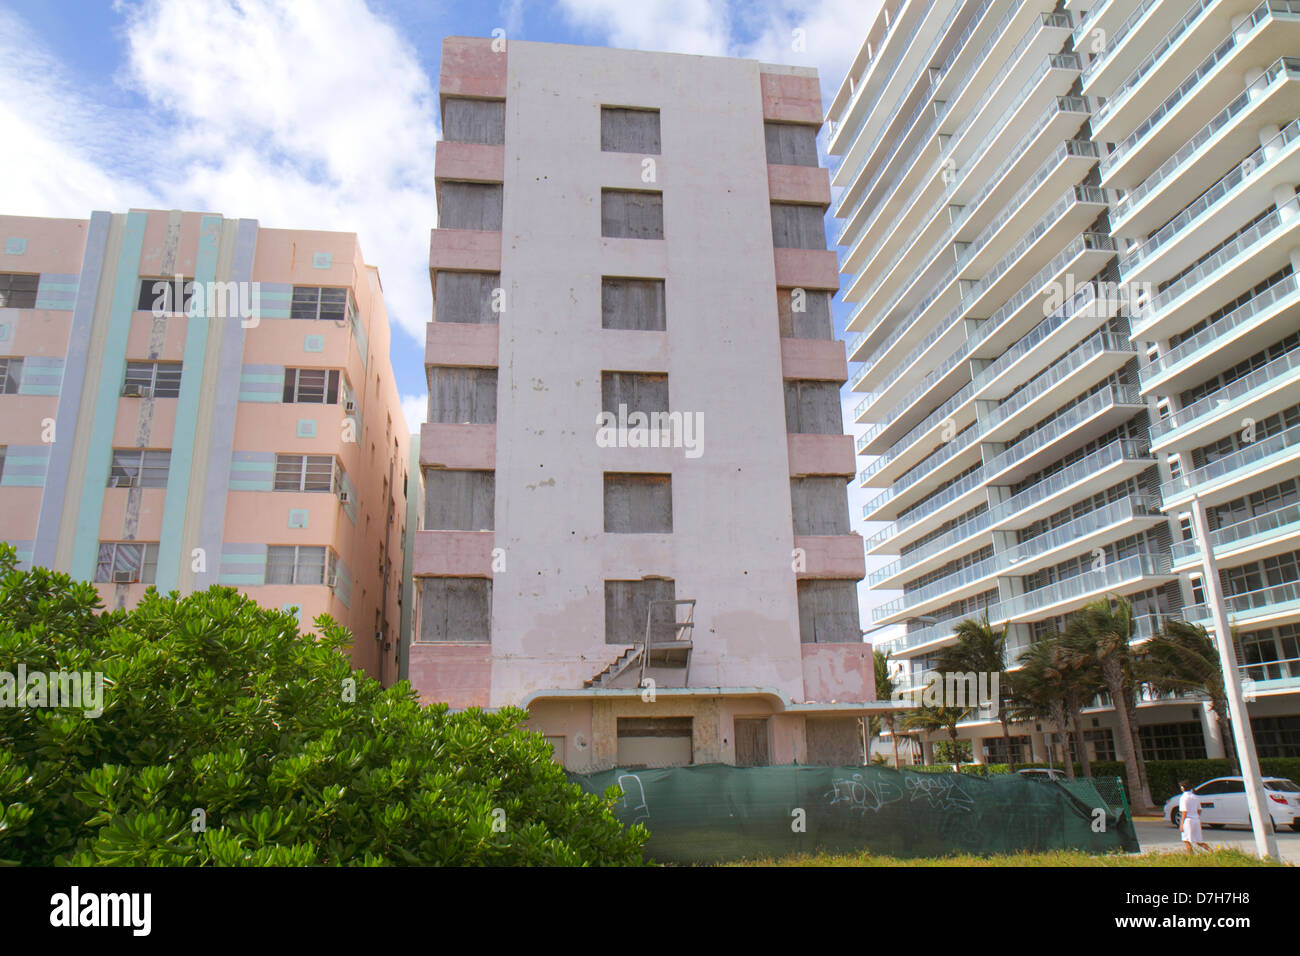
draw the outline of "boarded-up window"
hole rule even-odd
[[[602,213],[601,234],[606,237],[642,239],[664,239],[664,229],[662,192],[602,189]]]
[[[693,717],[624,718],[620,717],[617,721],[617,765],[621,768],[652,768],[690,765],[693,761]]]
[[[633,644],[645,641],[650,601],[671,601],[675,599],[675,581],[648,577],[640,580],[605,580],[605,640],[607,644]],[[670,604],[656,605],[652,634],[669,634],[675,619],[675,608]]]
[[[787,380],[785,384],[785,395],[787,431],[794,434],[838,434],[843,432],[842,415],[838,386],[834,383],[796,380]]]
[[[428,578],[421,581],[421,613],[419,639],[426,642],[453,642],[482,643],[490,641],[492,580],[485,578]]]
[[[791,479],[791,494],[794,530],[795,535],[842,535],[850,533],[846,492],[844,479],[836,477],[808,477]]]
[[[808,125],[767,122],[765,128],[767,159],[768,164],[805,166],[814,167],[818,166],[818,157],[816,145],[816,127]]]
[[[639,330],[652,330],[661,331],[666,329],[665,288],[663,279],[650,279],[602,277],[602,327],[606,329]]]
[[[626,406],[627,413],[642,412],[648,415],[668,411],[668,375],[659,373],[602,372],[602,410],[618,416],[620,404]]]
[[[666,474],[606,473],[604,477],[604,531],[612,533],[672,533],[672,507],[671,476]]]
[[[831,292],[823,291],[783,288],[777,290],[777,299],[780,336],[789,338],[830,340],[834,337],[831,316]]]
[[[498,324],[498,314],[493,308],[495,291],[500,287],[500,273],[452,272],[439,270],[435,274],[435,305],[434,320],[438,322],[473,324]]]
[[[805,722],[805,728],[808,765],[840,767],[863,764],[864,750],[859,719],[854,717],[835,718],[808,718]]]
[[[493,471],[429,469],[425,473],[425,492],[426,496],[425,525],[426,530],[469,531],[494,531],[495,476]]]
[[[501,184],[458,182],[445,182],[438,188],[439,208],[439,228],[491,231],[500,231],[502,227],[503,201],[503,188]]]
[[[625,152],[657,155],[661,152],[660,139],[660,118],[658,110],[601,107],[601,149],[607,152]]]
[[[790,248],[824,250],[826,246],[823,211],[819,206],[785,203],[771,203],[771,215],[774,246],[778,248]]]
[[[735,718],[734,726],[735,766],[766,766],[770,765],[769,748],[769,731],[767,718]]]
[[[797,583],[801,642],[807,643],[852,643],[861,641],[856,582],[844,580],[806,580]]]
[[[448,142],[502,145],[504,140],[505,105],[503,101],[481,100],[461,98],[447,98],[443,108],[443,139]]]
[[[495,424],[496,417],[497,369],[433,366],[428,371],[429,404],[428,421],[432,423],[455,424]]]

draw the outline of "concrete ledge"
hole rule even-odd
[[[794,536],[794,547],[804,550],[806,557],[806,570],[796,574],[797,579],[846,579],[859,580],[865,577],[865,555],[862,537],[857,534],[822,536]]]
[[[416,532],[413,553],[413,577],[492,577],[492,552],[494,545],[494,531],[450,531],[425,530]]]
[[[777,287],[837,291],[840,285],[837,257],[834,251],[781,248],[776,248],[774,252],[776,281]]]
[[[781,338],[782,375],[784,379],[817,380],[833,381],[841,384],[847,380],[847,363],[843,340],[828,340]]]
[[[422,703],[444,702],[454,709],[489,706],[492,661],[490,644],[423,643],[415,640],[410,646],[409,667],[409,678],[411,685],[420,691]]]
[[[768,120],[803,123],[820,126],[823,116],[820,86],[816,77],[760,72],[760,80],[763,102],[763,118]]]
[[[504,146],[440,141],[436,144],[435,159],[435,181],[453,180],[460,181],[500,183],[504,181]]]
[[[829,170],[821,167],[814,167],[768,164],[769,197],[772,201],[816,204],[827,208],[831,201],[829,178]]]
[[[422,467],[436,467],[495,470],[496,425],[424,423],[421,428],[420,439],[420,463]]]
[[[462,366],[490,368],[497,367],[499,350],[499,325],[431,322],[427,324],[425,365]]]
[[[508,42],[499,52],[492,50],[493,40],[487,38],[447,37],[443,39],[439,87],[440,97],[457,96],[502,99],[506,98]]]
[[[834,435],[789,434],[787,438],[790,477],[833,475],[851,478],[855,476],[856,460],[853,436],[845,434]]]
[[[432,229],[431,233],[429,265],[431,272],[438,269],[468,271],[499,272],[501,268],[502,237],[499,231],[462,230],[456,229]]]

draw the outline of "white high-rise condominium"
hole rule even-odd
[[[887,646],[903,660],[902,683],[918,683],[961,619],[983,617],[1008,629],[1008,656],[1013,660],[1085,604],[1115,594],[1132,601],[1140,643],[1174,617],[1209,625],[1187,509],[1194,492],[1206,503],[1261,757],[1300,754],[1300,293],[1299,151],[1300,3],[1295,0],[895,0],[886,4],[830,108],[841,249],[856,392],[863,487],[879,490],[864,508],[866,520],[889,522],[867,542],[868,553],[893,559],[869,576],[870,586],[903,593],[873,610],[874,624],[905,624],[906,634]],[[1201,698],[1144,695],[1137,712],[1147,759],[1223,755],[1222,731]],[[1092,758],[1114,758],[1114,712],[1095,700],[1082,720]],[[962,728],[978,760],[1006,758],[997,720],[978,712]],[[1044,724],[1026,723],[1011,729],[1017,758],[1045,758]]]

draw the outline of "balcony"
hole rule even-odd
[[[1193,495],[1197,495],[1208,505],[1220,504],[1268,486],[1295,475],[1300,464],[1300,424],[1265,438],[1261,439],[1227,456],[1163,484],[1161,490],[1165,511],[1188,504]]]
[[[988,610],[990,621],[998,624],[1014,621],[1027,621],[1060,615],[1079,608],[1092,601],[1108,594],[1145,589],[1173,579],[1169,554],[1136,554],[1108,563],[1102,569],[1086,571],[998,603]]]
[[[1288,334],[1300,325],[1300,277],[1288,273],[1239,307],[1145,365],[1139,371],[1143,393],[1175,394],[1238,363]]]
[[[1244,416],[1259,421],[1295,403],[1297,396],[1296,387],[1300,377],[1300,346],[1296,346],[1276,359],[1152,424],[1150,430],[1153,449],[1159,451],[1175,447],[1186,449],[1206,445],[1238,429]]]
[[[1213,183],[1223,169],[1234,164],[1243,156],[1259,146],[1258,130],[1268,126],[1285,126],[1295,119],[1294,103],[1300,94],[1300,71],[1295,60],[1284,58],[1277,61],[1196,132],[1153,172],[1116,201],[1112,214],[1112,231],[1117,236],[1133,239],[1149,234],[1178,213],[1186,204],[1189,196],[1198,196]]]
[[[1241,594],[1225,596],[1225,606],[1231,626],[1240,626],[1248,623],[1256,627],[1269,626],[1292,622],[1300,618],[1300,582],[1288,582]],[[1185,606],[1183,614],[1186,621],[1212,627],[1212,612],[1207,604]]]
[[[1272,692],[1289,692],[1300,686],[1300,658],[1286,658],[1270,661],[1264,661],[1238,665],[1242,678],[1242,685],[1248,701],[1257,695]]]
[[[1262,69],[1294,49],[1300,38],[1300,0],[1269,0],[1258,8],[1252,18],[1230,33],[1132,133],[1120,142],[1100,166],[1102,187],[1128,189],[1141,182],[1172,152],[1187,141],[1199,124],[1199,118],[1221,108],[1240,92],[1243,77],[1252,69]],[[1109,136],[1107,131],[1095,128],[1095,136]]]
[[[1007,530],[1026,527],[1054,513],[1073,501],[1089,496],[1136,475],[1154,465],[1146,443],[1132,440],[1116,440],[1076,461],[1018,493],[992,506],[989,511],[990,527],[995,530]]]
[[[1249,289],[1290,263],[1290,250],[1300,243],[1300,197],[1294,196],[1268,213],[1258,222],[1152,298],[1149,306],[1133,317],[1131,337],[1135,340],[1164,340],[1184,330],[1224,301],[1234,291]]]
[[[1233,566],[1297,549],[1297,538],[1300,534],[1300,504],[1290,504],[1236,523],[1221,527],[1209,535],[1217,564],[1221,567]],[[1202,564],[1202,548],[1197,540],[1175,542],[1172,548],[1173,567],[1178,571],[1197,570]]]
[[[1120,259],[1119,268],[1125,282],[1159,284],[1176,275],[1183,265],[1201,258],[1224,236],[1237,232],[1249,219],[1251,212],[1272,204],[1275,189],[1300,181],[1300,121],[1294,121],[1245,159],[1162,228]]]

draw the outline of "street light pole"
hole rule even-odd
[[[1199,497],[1193,495],[1191,505],[1193,520],[1201,548],[1204,584],[1207,602],[1212,612],[1216,644],[1223,674],[1234,738],[1244,780],[1257,852],[1260,858],[1278,859],[1278,849],[1261,777],[1253,735],[1242,691],[1225,604],[1211,544],[1205,508]]]

